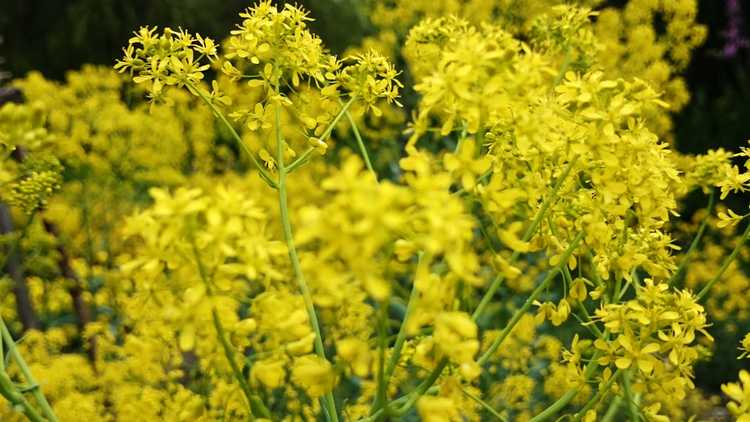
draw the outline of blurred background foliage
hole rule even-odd
[[[128,38],[133,30],[141,25],[180,26],[220,39],[226,36],[225,29],[236,22],[236,13],[249,5],[247,0],[5,0],[0,7],[0,35],[5,40],[0,46],[0,54],[6,61],[0,68],[20,77],[32,70],[39,70],[48,78],[62,79],[66,71],[79,68],[83,63],[112,64],[119,55],[123,40]],[[709,26],[709,36],[706,43],[695,52],[692,62],[686,73],[692,96],[691,103],[675,117],[677,146],[682,152],[695,153],[719,147],[735,150],[750,137],[750,55],[746,41],[750,18],[750,3],[743,0],[701,0],[699,21]],[[363,11],[365,2],[386,0],[304,0],[299,3],[310,11],[315,20],[311,26],[334,52],[340,53],[373,31]],[[731,32],[739,30],[739,45]]]
[[[182,27],[218,39],[227,37],[226,29],[238,22],[237,13],[252,4],[252,0],[15,0],[2,0],[0,8],[0,33],[6,40],[0,48],[0,55],[7,60],[5,67],[15,75],[20,76],[32,70],[40,70],[46,77],[62,79],[67,70],[78,69],[83,63],[114,64],[114,58],[121,56],[122,43],[141,25]],[[330,49],[339,52],[362,37],[368,24],[360,14],[362,0],[306,0],[299,3],[310,11],[315,20],[312,26]]]
[[[85,63],[111,65],[120,54],[122,46],[134,29],[144,25],[184,27],[219,40],[226,36],[226,29],[237,21],[237,12],[250,5],[251,0],[1,0],[0,5],[0,56],[6,60],[0,66],[0,71],[7,72],[13,77],[20,77],[32,70],[41,71],[46,77],[62,80],[68,70],[78,69]],[[692,97],[688,106],[675,116],[675,137],[677,149],[685,153],[698,153],[721,147],[735,152],[750,139],[750,44],[747,40],[750,27],[750,2],[743,0],[700,0],[699,21],[709,27],[708,39],[694,54],[686,75]],[[305,0],[296,2],[307,8],[315,19],[311,26],[335,53],[340,53],[374,31],[365,14],[367,2],[388,0]],[[734,360],[713,359],[697,369],[696,374],[703,387],[717,391],[721,383],[733,379],[742,363]],[[743,330],[735,331],[715,327],[711,330],[716,339],[718,348],[729,350],[735,348]],[[694,210],[705,206],[705,198],[698,194],[686,203],[683,218],[690,218]],[[750,195],[730,197],[730,203],[734,209],[746,209]],[[618,5],[624,1],[611,0],[607,3]]]

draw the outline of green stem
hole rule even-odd
[[[310,147],[301,155],[290,164],[287,168],[287,174],[292,172],[303,165],[308,161],[310,156],[315,149],[316,148]]]
[[[388,400],[387,393],[387,386],[389,385],[390,379],[400,359],[402,350],[406,339],[406,324],[410,316],[412,309],[412,305],[417,295],[416,289],[413,285],[403,318],[403,319],[388,361],[382,375],[379,379],[379,383],[378,387],[380,388],[380,379],[382,381],[384,392],[383,397],[383,401],[378,402],[374,402],[370,412],[370,416],[378,415],[381,410],[385,408],[386,412],[390,407],[384,403]],[[421,253],[419,257],[420,265],[422,258]]]
[[[211,311],[213,324],[226,358],[230,365],[233,374],[235,378],[239,383],[242,390],[247,400],[248,410],[248,418],[250,421],[254,421],[255,417],[252,404],[253,401],[249,386],[235,360],[232,348],[225,336],[225,332],[219,318],[218,313],[214,306]]]
[[[233,347],[227,339],[226,333],[215,306],[212,306],[212,320],[218,340],[222,346],[223,351],[235,378],[238,382],[247,400],[248,408],[248,420],[255,421],[255,412],[266,417],[270,417],[270,413],[260,399],[254,395],[235,358],[235,352]],[[213,291],[209,281],[207,272],[204,266],[194,239],[191,237],[191,242],[194,255],[201,279],[204,283],[208,295],[213,297]]]
[[[707,207],[707,214],[703,220],[696,235],[682,259],[678,267],[668,282],[670,285],[677,281],[685,269],[690,260],[706,229],[715,204],[715,190],[712,189],[709,195],[709,199]]]
[[[453,153],[456,154],[459,152],[467,136],[468,132],[466,125],[464,124],[458,137]],[[481,148],[481,143],[480,146]]]
[[[461,387],[462,392],[468,397],[474,401],[481,406],[496,418],[503,422],[507,422],[507,419],[498,412],[489,404],[469,392],[463,387]]]
[[[17,391],[11,380],[4,371],[0,371],[0,395],[10,402],[11,405],[15,408],[20,408],[20,412],[26,415],[29,420],[33,422],[45,422],[45,420],[21,393]]]
[[[583,237],[583,232],[580,232],[566,250],[561,258],[558,267],[550,272],[542,285],[534,291],[532,295],[512,318],[501,334],[493,343],[490,348],[478,361],[480,365],[486,361],[507,336],[531,305],[537,296],[539,296],[546,286],[560,269],[560,265],[567,265],[567,260]],[[523,240],[528,242],[549,208],[555,200],[565,180],[572,170],[578,157],[574,157],[568,164],[562,174],[556,182],[549,196],[545,199],[531,224],[527,229],[524,235]],[[408,400],[397,412],[398,416],[406,413],[426,391],[430,389],[448,363],[447,359],[443,358],[425,380],[413,391],[400,399],[386,405],[386,409],[390,408],[392,404],[403,399]],[[480,302],[477,308],[472,315],[474,322],[479,318],[501,284],[504,276],[498,275]],[[385,410],[382,409],[362,421],[376,420]],[[520,254],[515,251],[511,258],[510,263],[514,262]]]
[[[343,116],[347,114],[348,110],[355,100],[356,96],[352,96],[346,103],[342,104],[342,107],[334,118],[328,126],[324,131],[320,138],[319,138],[321,142],[325,142],[332,132],[335,127]]]
[[[712,287],[722,276],[736,257],[743,246],[750,236],[750,222],[746,228],[736,246],[729,256],[723,262],[718,272],[706,285],[697,295],[697,300],[700,301],[709,292]]]
[[[594,396],[585,404],[583,408],[576,413],[573,418],[573,422],[578,422],[581,418],[585,416],[586,412],[596,405],[600,401],[604,395],[608,393],[611,388],[612,384],[622,375],[622,370],[618,369],[609,379],[602,388],[600,388]]]
[[[376,395],[373,402],[372,410],[380,408],[387,398],[386,395],[386,391],[387,385],[385,381],[385,351],[387,347],[387,329],[389,300],[387,299],[380,303],[378,326],[378,357],[377,380],[377,386]]]
[[[342,107],[334,118],[326,128],[320,138],[320,142],[325,142],[332,132],[332,131],[344,115],[344,114],[348,114],[348,110],[356,98],[352,96],[347,103],[343,103]],[[287,166],[286,169],[287,175],[303,165],[309,160],[309,156],[313,153],[315,149],[314,147],[310,147],[299,157]]]
[[[278,184],[279,205],[282,225],[289,256],[300,292],[302,296],[309,320],[315,335],[314,348],[317,355],[322,358],[326,358],[321,332],[311,293],[303,274],[294,241],[289,213],[286,186],[287,171],[284,161],[285,144],[281,132],[281,121],[280,104],[276,104],[275,113],[277,150]],[[338,422],[337,411],[333,394],[330,392],[325,394],[322,400],[329,421]]]
[[[437,380],[442,372],[448,364],[449,362],[447,358],[443,358],[423,382],[414,390],[405,397],[408,397],[406,403],[396,411],[397,416],[402,416],[408,412],[416,403],[432,386]]]
[[[625,291],[622,287],[622,278],[618,271],[615,274],[615,282],[611,296],[610,301],[613,303],[619,302],[623,295]]]
[[[639,415],[638,404],[635,400],[635,396],[633,394],[631,384],[631,377],[633,371],[629,370],[623,374],[623,385],[625,393],[626,400],[628,404],[628,411],[630,416],[631,422],[639,422]]]
[[[357,422],[372,422],[378,420],[387,414],[390,415],[398,412],[393,412],[390,410],[407,402],[411,398],[411,394],[407,394],[399,398],[391,401],[385,406],[369,416],[364,418],[358,419]],[[437,391],[436,387],[432,387],[427,389],[427,393],[433,393]]]
[[[548,196],[544,200],[540,208],[531,223],[522,237],[522,241],[526,242],[532,237],[551,206],[556,200],[560,189],[571,172],[578,158],[576,157],[570,161],[563,172],[554,185]],[[476,321],[480,318],[486,307],[491,301],[494,295],[501,285],[504,279],[503,274],[498,274],[482,298],[479,304],[472,315],[472,319]],[[509,260],[509,264],[513,264],[521,254],[516,251],[511,256]]]
[[[543,411],[528,421],[530,422],[541,422],[546,420],[554,416],[561,410],[578,394],[579,390],[577,388],[569,390],[561,397],[551,405]]]
[[[257,169],[262,179],[271,187],[278,190],[278,187],[270,175],[258,161],[254,154],[245,143],[231,124],[221,111],[215,106],[204,92],[192,84],[188,83],[187,86],[189,90],[197,95],[209,106],[213,113],[224,125],[228,129],[235,140],[247,154],[253,164]]]
[[[586,319],[586,326],[592,331],[594,335],[598,337],[602,337],[603,333],[599,329],[592,321],[591,317],[582,301],[579,301],[578,304],[579,308],[584,315]]]
[[[37,402],[45,418],[50,422],[59,422],[52,408],[49,404],[38,383],[33,376],[27,364],[18,351],[15,343],[2,317],[0,315],[0,333],[6,344],[8,354],[12,357],[20,369],[23,376],[28,384],[32,386],[32,394]]]
[[[400,359],[402,350],[406,339],[406,324],[412,312],[412,305],[417,295],[416,287],[412,286],[410,297],[406,309],[405,314],[394,344],[391,355],[384,372],[384,382],[388,383]]]
[[[594,258],[589,249],[587,252],[587,257],[590,263],[592,277],[597,284],[597,285],[602,287],[606,287],[606,284],[603,282],[598,273],[596,267],[594,263]]]
[[[609,422],[613,420],[617,413],[621,404],[622,399],[621,396],[616,396],[612,401],[606,413],[602,416],[601,422]]]
[[[499,335],[485,352],[478,360],[478,364],[482,365],[487,362],[492,355],[507,337],[515,326],[536,300],[547,287],[557,274],[561,270],[563,266],[567,265],[568,260],[583,238],[585,232],[580,232],[573,240],[561,256],[558,265],[553,269],[548,272],[545,278],[539,286],[534,290],[521,307],[515,313],[509,322]]]
[[[266,418],[270,418],[270,412],[260,398],[256,395],[252,394],[251,388],[246,379],[243,375],[236,361],[233,348],[227,339],[225,331],[221,322],[215,306],[212,310],[212,317],[214,326],[226,357],[229,363],[234,376],[240,384],[242,390],[248,400],[249,410],[249,419],[254,420],[255,413],[259,414]]]
[[[560,262],[557,267],[550,271],[545,279],[540,285],[530,296],[522,306],[514,315],[498,337],[493,342],[488,349],[477,361],[478,365],[483,365],[497,349],[502,343],[539,295],[543,292],[562,266],[567,264],[568,259],[583,238],[584,234],[582,231],[574,239],[565,251],[560,258]],[[398,416],[406,413],[427,390],[431,388],[449,362],[446,358],[443,358],[424,381],[413,391],[407,395],[408,400],[397,412]]]
[[[586,326],[594,335],[598,337],[602,337],[602,332],[598,328],[592,321],[590,315],[587,310],[584,304],[583,300],[578,300],[577,303],[578,307],[581,311],[586,319]],[[573,283],[572,276],[567,266],[563,266],[563,272],[564,276],[569,286],[572,286]]]
[[[597,360],[602,351],[597,350],[594,354],[584,370],[583,378],[581,385],[570,389],[560,398],[536,416],[529,420],[529,422],[542,422],[554,416],[572,401],[579,392],[581,388],[591,377],[598,366]]]
[[[579,393],[581,386],[569,390],[559,399],[539,414],[530,420],[530,422],[541,422],[555,415],[567,405]],[[597,361],[601,352],[600,350],[596,350],[584,371],[584,383],[589,380],[598,366]],[[606,329],[604,332],[599,331],[601,335],[598,337],[605,340],[609,337],[609,333]],[[620,292],[616,290],[613,294],[613,299]],[[585,410],[578,413],[581,414],[585,413]],[[581,308],[585,311],[585,306]]]
[[[353,133],[357,141],[360,152],[362,155],[365,162],[367,169],[372,173],[377,181],[377,174],[372,166],[370,158],[362,138],[358,129],[357,125],[350,112],[347,109],[346,114],[352,128]]]

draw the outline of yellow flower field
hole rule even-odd
[[[242,11],[224,39],[214,40],[184,28],[136,27],[111,67],[86,65],[59,83],[34,72],[10,82],[26,100],[0,105],[0,255],[4,270],[0,284],[0,420],[5,421],[484,421],[750,421],[750,375],[742,370],[719,392],[703,388],[694,368],[714,355],[730,361],[750,356],[750,334],[733,348],[718,347],[708,329],[714,325],[745,334],[750,313],[749,214],[726,207],[727,195],[750,190],[750,147],[734,152],[716,149],[701,155],[684,155],[673,148],[673,115],[688,103],[689,93],[682,73],[707,30],[696,22],[697,0],[631,0],[618,9],[594,0],[397,0],[365,4],[376,31],[341,57],[332,54],[308,26],[314,18],[300,7],[262,0]],[[704,197],[705,207],[691,220],[679,216],[687,195]]]

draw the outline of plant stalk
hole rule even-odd
[[[577,386],[569,390],[555,402],[533,418],[528,421],[531,422],[540,422],[545,421],[559,413],[569,402],[573,400],[580,390],[581,386]],[[583,378],[583,383],[586,383],[590,379],[598,365],[597,360],[602,351],[597,350],[594,354],[584,370]],[[604,335],[608,335],[606,331]]]
[[[228,129],[235,140],[247,154],[253,164],[259,172],[261,178],[271,187],[278,190],[278,187],[271,176],[258,161],[254,154],[245,143],[231,124],[224,115],[201,90],[193,85],[188,83],[187,86],[189,90],[197,95],[209,106],[213,113],[224,125]]]
[[[534,302],[548,286],[562,268],[567,265],[568,260],[572,253],[576,249],[583,238],[585,232],[580,232],[572,241],[564,252],[560,257],[560,261],[556,267],[548,272],[545,278],[542,282],[531,294],[520,308],[514,314],[509,322],[499,335],[493,342],[484,354],[476,361],[481,365],[487,362],[492,355],[507,337],[521,318],[528,310]]]
[[[284,161],[285,144],[281,132],[281,114],[280,110],[281,104],[277,103],[275,108],[276,136],[277,145],[278,191],[279,205],[284,237],[295,276],[315,337],[314,342],[314,348],[317,355],[322,358],[326,359],[321,330],[310,290],[303,273],[294,241],[289,213],[286,186],[287,171]],[[330,392],[325,394],[321,401],[330,422],[338,422],[337,412],[333,394]]]
[[[32,386],[31,391],[41,410],[43,415],[48,422],[59,422],[52,408],[43,393],[40,386],[33,376],[30,369],[25,361],[18,351],[15,343],[2,317],[0,315],[0,332],[7,348],[7,352],[14,360],[20,369],[22,374],[26,381]]]
[[[623,383],[626,399],[628,403],[628,411],[630,418],[631,422],[640,422],[638,404],[636,401],[636,398],[632,391],[631,382],[632,370],[629,370],[624,373],[623,378]]]
[[[359,131],[357,125],[350,112],[347,109],[346,115],[350,124],[352,128],[353,133],[357,141],[359,150],[362,155],[365,162],[366,166],[371,173],[377,181],[377,174],[372,166],[370,157]]]
[[[729,256],[725,259],[716,275],[711,279],[697,295],[697,300],[699,301],[703,299],[713,286],[723,275],[735,258],[750,236],[750,223],[748,223],[746,228],[734,249]]]
[[[622,370],[618,369],[610,378],[603,387],[599,389],[596,393],[573,418],[573,422],[577,422],[581,420],[581,418],[585,416],[586,412],[595,406],[601,400],[604,395],[608,393],[612,385],[622,374]]]
[[[522,238],[524,242],[528,241],[536,231],[539,225],[544,218],[548,210],[556,200],[560,190],[565,181],[571,172],[578,158],[577,156],[570,161],[563,172],[554,185],[548,196],[544,200],[541,206]],[[491,301],[494,295],[499,288],[505,278],[501,273],[495,278],[486,292],[472,315],[472,319],[476,321],[481,317],[486,307]],[[515,250],[509,260],[509,264],[513,264],[521,254]]]
[[[227,339],[226,332],[220,319],[216,307],[212,306],[211,312],[212,316],[212,322],[218,339],[235,378],[239,383],[248,404],[248,420],[255,421],[255,412],[266,417],[270,417],[270,412],[256,395],[254,395],[235,358],[233,347]],[[213,296],[213,290],[209,281],[207,272],[204,266],[194,239],[191,237],[191,241],[193,252],[199,272],[200,276],[206,287],[206,291],[209,296]]]
[[[700,241],[705,232],[709,220],[713,211],[715,203],[715,190],[712,189],[709,195],[709,199],[707,207],[707,214],[703,220],[696,235],[682,259],[678,267],[667,283],[671,285],[678,280],[681,275],[684,271]]]

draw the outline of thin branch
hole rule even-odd
[[[15,243],[8,250],[4,268],[13,282],[13,291],[16,301],[17,314],[22,324],[24,330],[36,329],[40,327],[40,323],[36,314],[27,283],[23,273],[22,263],[19,244],[21,239],[17,239]],[[0,234],[8,234],[14,232],[12,217],[9,208],[4,204],[0,202]]]

